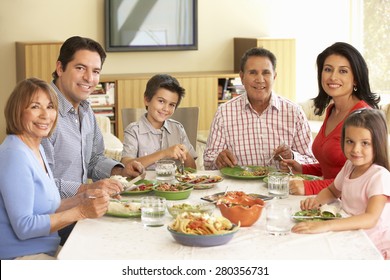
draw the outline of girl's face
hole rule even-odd
[[[349,61],[345,57],[338,55],[330,55],[325,59],[324,64],[322,71],[321,80],[322,86],[326,93],[331,97],[345,96],[352,95],[354,84],[354,78],[351,67]]]
[[[158,129],[161,128],[165,120],[169,118],[174,112],[179,99],[178,93],[170,91],[164,88],[159,88],[155,94],[150,101],[144,100],[145,105],[148,106],[148,110],[147,118],[154,128]]]
[[[42,90],[38,90],[36,94],[33,97],[30,104],[24,109],[22,117],[23,124],[25,129],[24,136],[34,139],[40,140],[48,135],[51,130],[55,120],[57,113],[53,106],[53,104],[49,98],[48,94]]]
[[[344,151],[346,157],[352,162],[356,169],[359,169],[362,173],[366,170],[371,166],[374,161],[374,153],[372,140],[372,136],[369,130],[361,127],[352,126],[348,126],[345,130]]]

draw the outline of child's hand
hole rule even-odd
[[[317,199],[315,197],[311,197],[301,201],[300,204],[301,209],[304,210],[318,209],[321,206]]]
[[[167,153],[166,157],[177,159],[179,160],[180,159],[186,160],[187,158],[187,150],[184,144],[178,144],[173,146],[172,146],[167,149]]]
[[[291,230],[292,232],[297,233],[317,233],[326,232],[330,230],[329,224],[331,224],[327,221],[313,221],[309,222],[301,222],[295,225]]]

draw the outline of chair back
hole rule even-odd
[[[122,120],[123,132],[130,123],[138,121],[141,117],[143,115],[146,113],[146,109],[144,108],[123,108],[122,111]]]
[[[179,122],[183,125],[189,140],[195,150],[196,150],[198,125],[199,117],[199,107],[180,107],[175,110],[175,111],[171,118]]]
[[[183,125],[190,142],[193,146],[196,151],[197,136],[199,116],[199,107],[178,107],[175,111],[171,118],[179,122]],[[123,131],[130,123],[138,121],[142,115],[146,112],[146,108],[122,108],[122,119]]]

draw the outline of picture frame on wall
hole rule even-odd
[[[111,52],[144,51],[163,51],[194,50],[198,50],[197,27],[197,0],[105,0],[105,43],[106,51]]]

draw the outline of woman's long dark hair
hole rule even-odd
[[[324,111],[332,99],[323,89],[321,80],[325,59],[331,55],[339,55],[345,57],[349,61],[356,84],[356,92],[354,89],[353,93],[357,98],[364,101],[373,108],[379,109],[378,104],[380,100],[379,96],[371,91],[369,81],[369,73],[367,65],[363,57],[358,50],[348,43],[341,42],[337,42],[327,48],[317,56],[317,73],[319,91],[318,96],[314,98],[315,111],[313,112],[317,115],[322,115]]]

